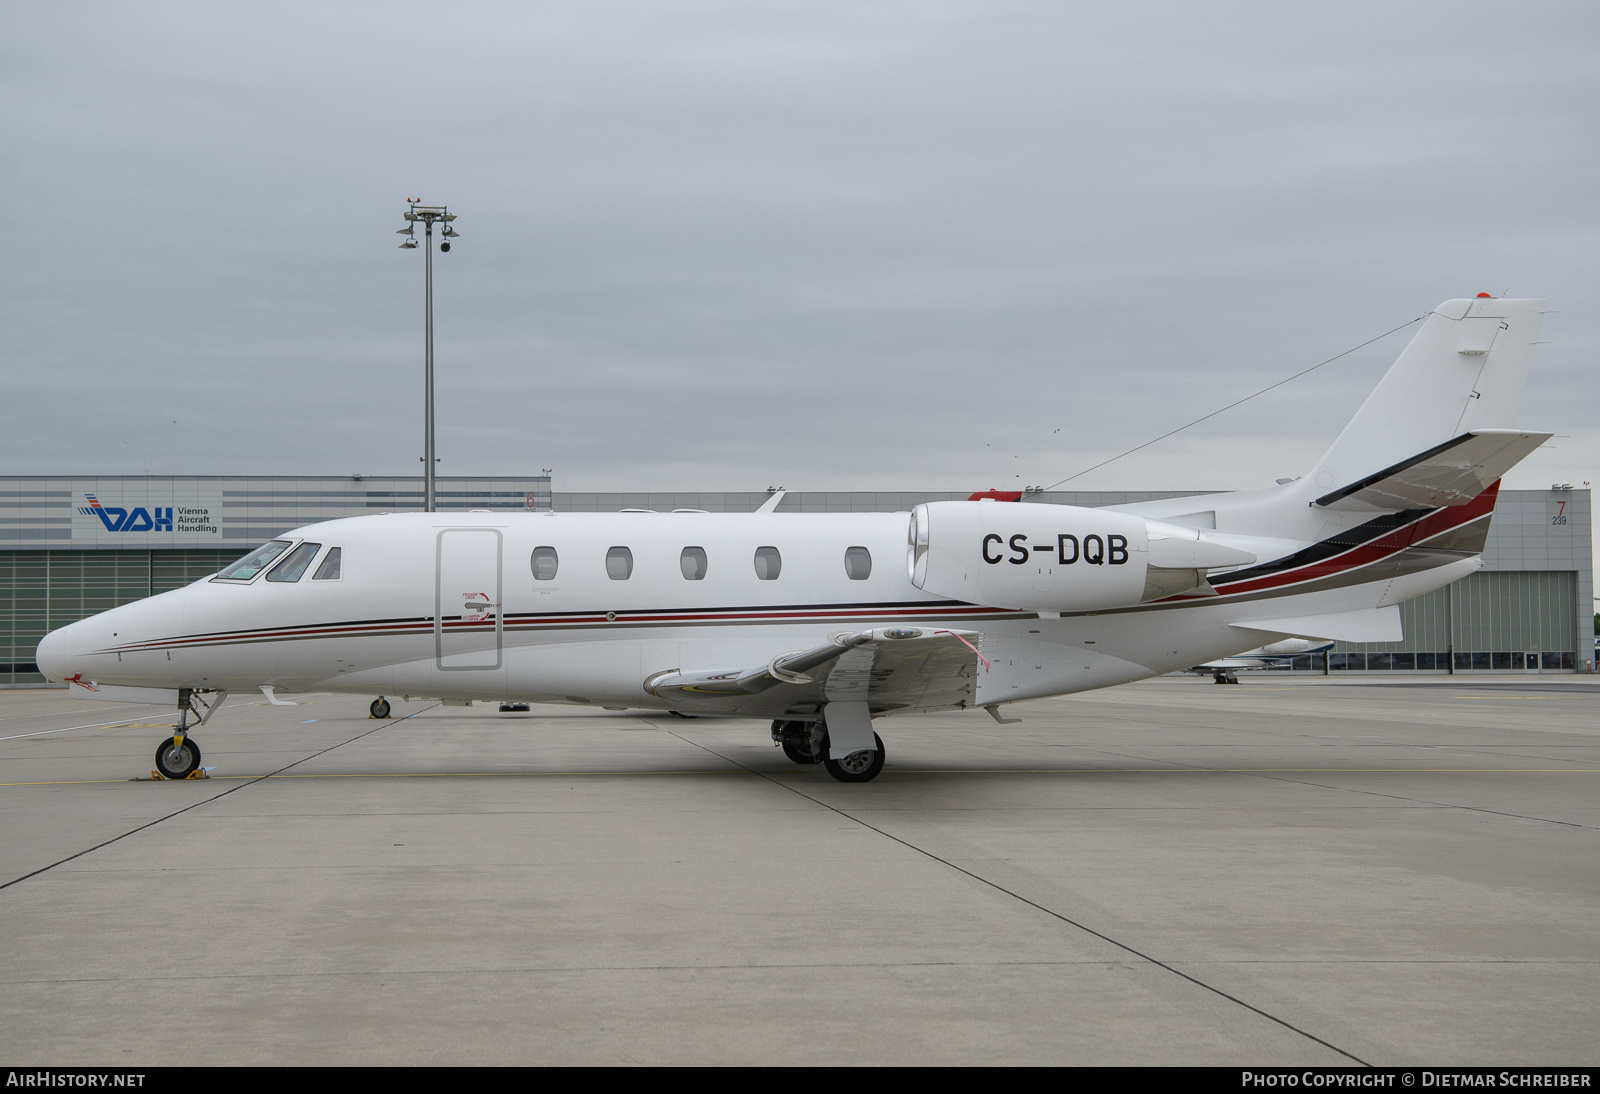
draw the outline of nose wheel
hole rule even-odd
[[[372,717],[376,719],[387,719],[391,713],[391,705],[381,696],[372,702],[369,708]]]
[[[182,780],[188,778],[201,765],[201,753],[197,744],[185,735],[177,734],[163,741],[155,752],[155,763],[157,771],[167,780]]]

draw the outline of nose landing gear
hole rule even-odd
[[[382,695],[373,701],[369,708],[371,717],[375,719],[386,719],[390,717],[391,711],[391,706]]]
[[[173,735],[158,746],[155,755],[156,774],[167,780],[181,780],[197,777],[195,773],[201,770],[201,752],[197,743],[188,737],[190,715],[199,715],[194,728],[204,725],[226,697],[228,692],[220,690],[211,693],[210,701],[201,698],[195,689],[183,688],[179,690],[179,723],[173,727]]]

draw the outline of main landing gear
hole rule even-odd
[[[875,778],[884,769],[885,753],[881,738],[874,732],[875,750],[861,750],[837,760],[828,758],[829,741],[825,725],[822,721],[776,720],[772,723],[772,739],[781,746],[786,756],[795,764],[810,765],[822,763],[830,775],[841,782],[867,782]]]
[[[188,736],[190,715],[199,715],[193,729],[203,725],[226,697],[226,691],[214,691],[209,702],[201,698],[194,689],[179,689],[179,723],[173,727],[173,735],[158,746],[155,755],[156,772],[163,778],[169,780],[184,780],[193,776],[200,770],[201,752],[196,742]]]
[[[811,765],[823,762],[826,756],[827,738],[825,727],[821,721],[775,720],[772,724],[772,739],[780,744],[786,756],[796,764]]]
[[[1224,685],[1231,684],[1236,686],[1239,682],[1236,674],[1231,670],[1217,670],[1213,672],[1213,679],[1215,684]]]

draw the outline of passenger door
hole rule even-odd
[[[476,671],[500,669],[502,661],[502,576],[503,544],[501,531],[491,528],[452,528],[439,531],[437,541],[435,632],[437,666],[440,671]]]

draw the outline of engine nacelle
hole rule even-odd
[[[1191,590],[1206,588],[1205,575],[1209,569],[1231,568],[1256,562],[1254,554],[1221,544],[1200,530],[1110,510],[1058,505],[952,501],[927,503],[913,509],[909,533],[908,567],[913,585],[930,593],[972,603],[1034,611],[1079,612],[1130,606]]]

